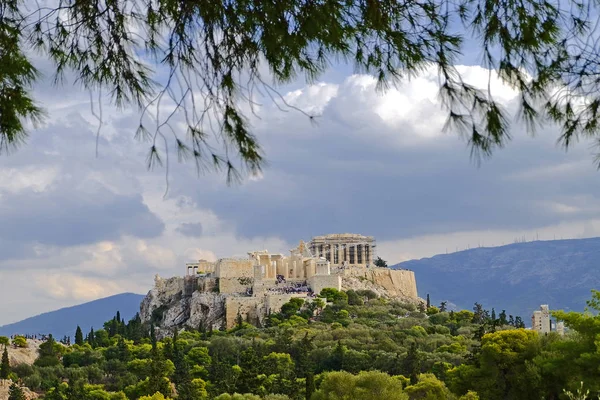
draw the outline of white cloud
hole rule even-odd
[[[36,192],[42,192],[53,183],[59,173],[59,169],[56,167],[40,168],[36,166],[28,166],[20,169],[14,168],[8,168],[0,170],[0,188],[15,193],[26,189],[30,189]]]

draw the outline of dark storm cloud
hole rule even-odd
[[[176,228],[177,232],[178,232],[185,236],[192,237],[201,237],[203,233],[203,227],[201,223],[183,223]]]
[[[5,194],[0,209],[0,240],[8,240],[28,242],[36,242],[49,245],[68,246],[88,244],[103,240],[114,240],[123,235],[130,235],[142,238],[158,237],[164,229],[164,223],[143,204],[141,196],[124,196],[101,190],[93,193],[85,193],[74,191],[67,191],[65,186],[50,190],[42,192],[22,191],[16,194]]]

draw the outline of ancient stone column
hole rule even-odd
[[[342,264],[343,262],[343,255],[344,249],[343,251],[343,246],[344,245],[340,244],[338,246],[338,265]]]
[[[275,276],[272,276],[272,267],[271,256],[269,255],[268,254],[266,258],[267,258],[265,266],[265,277],[268,278],[272,278]]]
[[[363,244],[362,247],[362,263],[366,266],[368,264],[366,248],[367,244]]]

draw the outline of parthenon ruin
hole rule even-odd
[[[357,234],[347,234],[332,234],[314,237],[311,241],[309,247],[312,253],[318,258],[322,257],[329,261],[332,267],[347,266],[358,266],[367,267],[373,265],[374,251],[376,246],[374,237]]]

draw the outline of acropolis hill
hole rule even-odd
[[[418,301],[415,277],[412,271],[376,267],[373,263],[375,248],[375,238],[356,234],[333,234],[314,237],[309,244],[301,241],[297,247],[291,250],[289,256],[270,253],[266,250],[248,252],[248,258],[225,258],[212,262],[203,260],[186,264],[186,276],[163,279],[156,275],[155,286],[142,302],[141,317],[144,322],[152,322],[160,328],[185,327],[215,329],[234,326],[238,315],[250,322],[260,324],[271,312],[278,312],[292,297],[299,297],[309,301],[326,288],[335,288],[339,290],[358,289],[369,289],[384,297],[397,298],[408,301]]]

